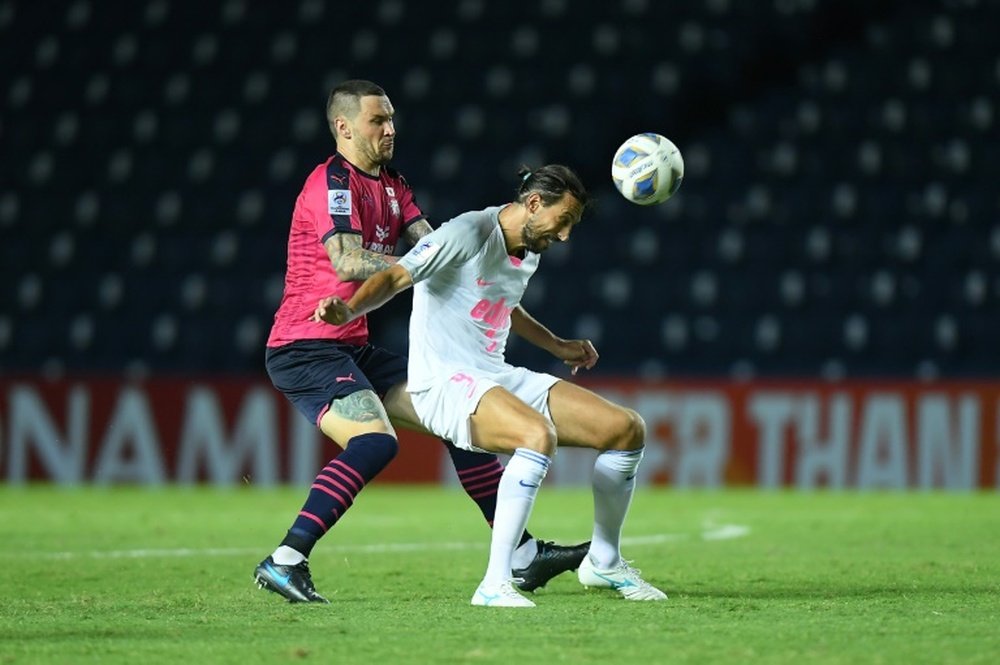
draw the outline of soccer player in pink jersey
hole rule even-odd
[[[344,450],[320,471],[302,507],[278,548],[255,568],[254,577],[260,587],[278,593],[291,602],[328,602],[315,590],[307,559],[318,540],[341,518],[360,492],[395,456],[398,446],[393,424],[422,430],[406,389],[407,358],[369,344],[366,318],[360,317],[345,325],[333,326],[311,320],[318,299],[334,294],[349,300],[364,279],[395,263],[394,249],[401,238],[413,245],[432,231],[403,176],[387,166],[395,149],[394,109],[384,90],[370,81],[350,80],[331,90],[326,115],[338,151],[310,173],[296,202],[291,221],[284,292],[267,342],[266,368],[273,383],[301,413]],[[535,539],[524,529],[512,562],[523,590],[534,590],[556,575],[579,567],[590,543],[567,547]],[[504,469],[495,455],[461,449],[444,440],[466,493],[476,502],[488,523],[493,525],[499,482]]]
[[[599,356],[589,340],[562,339],[527,313],[520,303],[527,284],[539,265],[541,254],[554,243],[567,241],[582,215],[589,198],[576,173],[561,165],[546,165],[533,172],[525,169],[514,202],[461,214],[428,235],[394,265],[369,278],[347,302],[335,295],[319,300],[313,319],[343,326],[383,304],[403,290],[413,286],[408,387],[416,413],[425,427],[466,449],[506,453],[512,455],[501,477],[487,572],[470,600],[473,605],[499,607],[534,607],[534,602],[517,592],[510,560],[558,445],[597,449],[593,475],[594,528],[590,550],[579,566],[578,578],[584,586],[610,588],[631,601],[661,601],[667,598],[623,558],[620,549],[621,533],[635,487],[635,480],[644,450],[645,426],[639,414],[568,381],[507,363],[503,352],[512,331],[577,370],[593,368]]]

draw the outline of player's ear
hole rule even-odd
[[[343,116],[337,116],[333,121],[333,122],[337,135],[347,139],[351,139],[351,129]]]

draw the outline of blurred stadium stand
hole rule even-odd
[[[634,376],[996,377],[1000,372],[1000,176],[998,0],[874,1],[801,0],[656,2],[652,0],[410,3],[394,0],[360,3],[143,0],[128,3],[0,1],[0,369],[5,373],[263,373],[263,346],[281,290],[289,213],[305,175],[333,150],[322,112],[329,87],[346,78],[369,78],[385,86],[398,111],[397,167],[408,176],[432,222],[509,199],[519,163],[563,162],[578,169],[599,201],[570,243],[551,250],[526,297],[529,309],[558,333],[593,338],[602,352],[600,374]],[[679,195],[665,205],[646,210],[624,202],[610,186],[610,158],[619,142],[640,130],[664,133],[682,148],[688,173]],[[376,341],[400,349],[406,345],[406,300],[375,315]],[[551,370],[551,358],[514,342],[510,360]]]

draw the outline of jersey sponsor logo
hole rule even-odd
[[[372,242],[364,245],[364,248],[370,251],[388,255],[394,253],[395,249],[395,244],[387,243]]]
[[[328,206],[329,214],[334,215],[350,215],[352,211],[351,198],[351,194],[350,190],[332,189],[328,191]]]
[[[470,312],[471,317],[476,320],[482,320],[491,328],[500,328],[506,325],[514,308],[507,306],[505,298],[501,298],[497,301],[493,302],[484,298],[479,301]]]
[[[499,342],[495,339],[498,330],[509,325],[511,314],[514,308],[507,306],[505,298],[501,298],[495,303],[487,299],[481,299],[470,312],[470,316],[475,320],[481,320],[488,326],[485,335],[490,341],[485,346],[485,350],[489,353],[495,352],[499,347]]]
[[[411,250],[412,258],[421,264],[426,263],[440,248],[441,246],[429,240],[425,240]]]
[[[375,233],[376,239],[380,242],[384,242],[388,238],[390,231],[389,227],[382,226],[377,224],[375,228]]]

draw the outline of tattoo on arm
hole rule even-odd
[[[347,273],[351,275],[350,279],[355,280],[363,280],[382,270],[389,268],[398,260],[394,257],[381,254],[362,249],[360,249],[350,255],[344,257],[343,261]]]
[[[326,241],[325,246],[332,265],[340,279],[346,281],[356,281],[366,279],[372,275],[393,265],[398,259],[393,256],[389,256],[367,250],[362,247],[360,235],[348,233],[336,233]]]
[[[381,402],[372,390],[361,390],[340,398],[334,399],[331,404],[331,409],[339,416],[345,419],[357,422],[369,422],[378,420],[389,421]]]
[[[411,244],[415,245],[419,240],[433,231],[433,229],[426,219],[422,219],[413,223],[406,228],[404,232],[404,239]]]

